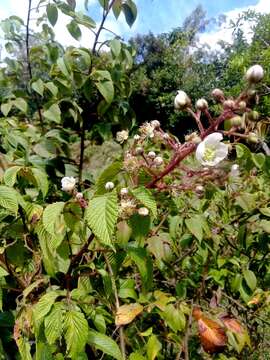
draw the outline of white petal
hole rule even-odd
[[[229,149],[228,145],[223,143],[220,143],[218,148],[217,149],[216,153],[216,157],[220,159],[219,161],[221,161],[227,157]]]
[[[211,134],[206,137],[203,141],[208,147],[209,145],[213,146],[217,145],[223,138],[223,135],[220,133],[215,132]]]
[[[203,163],[203,159],[205,150],[205,144],[203,140],[198,146],[196,150],[196,154],[195,155],[197,160],[201,163]]]

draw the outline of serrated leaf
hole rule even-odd
[[[1,184],[0,189],[0,206],[6,209],[15,214],[17,214],[18,208],[18,202],[17,195],[16,191],[12,188],[6,187],[8,186],[2,186]]]
[[[266,159],[264,154],[262,153],[252,153],[252,159],[255,165],[260,169],[262,168],[265,162],[265,158]]]
[[[80,28],[75,20],[73,20],[68,24],[66,25],[68,26],[66,26],[69,32],[72,36],[74,38],[77,40],[80,40],[82,34]]]
[[[60,108],[58,104],[53,104],[46,110],[45,110],[43,114],[45,118],[51,121],[55,122],[59,124],[61,121],[61,112]]]
[[[137,248],[129,247],[127,251],[129,255],[134,262],[138,268],[142,281],[142,286],[144,291],[148,291],[152,287],[153,279],[153,265],[151,257],[147,254],[147,252],[145,248]]]
[[[91,229],[96,236],[104,243],[108,245],[112,245],[112,237],[115,227],[118,215],[117,195],[115,191],[111,191],[113,192],[92,198],[86,210],[85,214],[85,218]]]
[[[15,98],[17,99],[13,100],[13,105],[23,112],[24,113],[28,112],[27,111],[27,102],[22,98]]]
[[[172,304],[168,304],[165,308],[163,312],[160,313],[161,316],[165,321],[170,328],[175,332],[184,330],[186,322],[185,316],[182,311],[178,308],[177,308]]]
[[[90,344],[89,345],[93,346],[104,353],[112,357],[117,360],[123,360],[119,347],[115,341],[106,335],[100,333],[93,330],[90,330],[88,336],[88,340],[86,341]]]
[[[117,174],[121,171],[122,165],[120,162],[114,162],[102,172],[98,179],[96,183],[97,191],[96,189],[96,194],[103,194],[106,192],[105,185],[108,181],[113,181]]]
[[[49,3],[46,8],[47,15],[48,19],[52,26],[55,26],[56,23],[58,18],[58,10],[56,5],[51,3]]]
[[[55,235],[56,231],[55,226],[60,215],[62,214],[65,203],[63,202],[58,202],[51,204],[46,207],[43,213],[43,221],[44,227],[51,235]]]
[[[157,205],[155,200],[150,190],[147,189],[143,187],[140,187],[133,190],[132,191],[133,196],[139,201],[152,212],[152,214],[156,219],[157,215]]]
[[[16,343],[18,347],[21,358],[21,359],[26,360],[32,360],[32,357],[30,351],[31,348],[29,343],[25,337],[24,339],[23,335],[16,340]]]
[[[203,238],[203,229],[202,225],[200,221],[198,221],[198,217],[192,217],[194,218],[187,219],[186,218],[185,223],[188,229],[192,234],[193,235],[201,242]]]
[[[71,310],[71,311],[66,312],[64,320],[64,335],[67,346],[67,351],[72,359],[77,360],[77,354],[83,351],[87,341],[88,335],[88,323],[83,313],[78,311]]]
[[[8,116],[9,113],[12,107],[12,102],[10,101],[6,103],[2,103],[1,106],[1,111],[5,117]]]
[[[57,96],[58,92],[58,89],[56,85],[55,86],[53,82],[48,82],[43,85],[55,96]]]
[[[253,291],[256,289],[257,284],[257,280],[255,275],[253,271],[249,270],[245,270],[243,273],[244,278],[249,288]]]
[[[47,293],[40,298],[38,302],[34,307],[33,311],[35,320],[37,322],[45,317],[50,311],[55,301],[61,294],[59,291],[49,291],[51,292]]]
[[[131,323],[143,310],[143,306],[137,303],[133,303],[131,304],[127,304],[120,306],[117,310],[115,321],[115,324],[118,326],[125,325]]]
[[[41,191],[44,198],[47,194],[49,185],[46,172],[40,169],[36,168],[33,168],[31,169],[34,177],[37,183],[38,187]]]
[[[256,208],[256,194],[243,193],[235,198],[235,200],[236,204],[240,206],[244,211],[248,212]]]
[[[4,176],[4,181],[7,186],[12,187],[13,187],[16,182],[17,176],[17,175],[19,171],[22,167],[20,166],[12,166],[5,171]]]
[[[43,96],[44,90],[44,84],[42,80],[40,79],[36,80],[38,81],[33,82],[31,86],[32,86],[32,89],[40,95]]]
[[[62,334],[63,324],[63,304],[61,303],[57,303],[55,304],[54,304],[50,312],[46,317],[44,321],[45,329],[45,335],[49,344],[54,344],[56,340],[60,338]]]

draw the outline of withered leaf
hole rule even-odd
[[[127,304],[120,306],[116,314],[115,323],[118,326],[125,325],[131,323],[137,315],[139,315],[143,310],[143,306],[137,303],[133,303],[131,304]]]

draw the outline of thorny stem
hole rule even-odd
[[[32,70],[30,58],[30,47],[29,42],[30,30],[29,26],[30,22],[30,18],[32,7],[31,9],[32,1],[33,0],[28,0],[28,10],[27,14],[26,33],[26,45],[27,61],[27,65],[30,81],[31,81],[33,77],[32,74]],[[37,96],[35,92],[33,94],[34,100],[36,104],[42,132],[44,131],[43,117],[42,116],[41,110],[39,105]]]
[[[104,256],[109,273],[111,278],[113,291],[114,291],[115,301],[116,310],[117,312],[120,307],[120,304],[117,289],[115,279],[112,268],[110,264],[109,260],[106,254],[104,254]],[[119,326],[120,345],[123,359],[123,360],[127,359],[126,358],[125,340],[124,337],[123,326]]]
[[[201,136],[204,132],[204,129],[200,119],[201,114],[200,110],[198,113],[194,113],[192,109],[191,108],[187,108],[187,110],[192,116],[195,120],[199,129]]]

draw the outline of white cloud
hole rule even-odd
[[[199,36],[199,44],[204,45],[202,44],[207,44],[211,49],[218,50],[222,47],[217,43],[222,40],[231,44],[233,39],[232,32],[233,31],[230,27],[230,20],[235,21],[238,17],[239,14],[243,12],[249,10],[253,10],[262,13],[266,13],[270,12],[270,0],[259,0],[256,5],[239,8],[235,8],[235,9],[224,14],[226,17],[226,21],[219,29],[204,33]],[[246,38],[249,42],[251,40],[252,36],[251,24],[245,23],[242,27]]]

